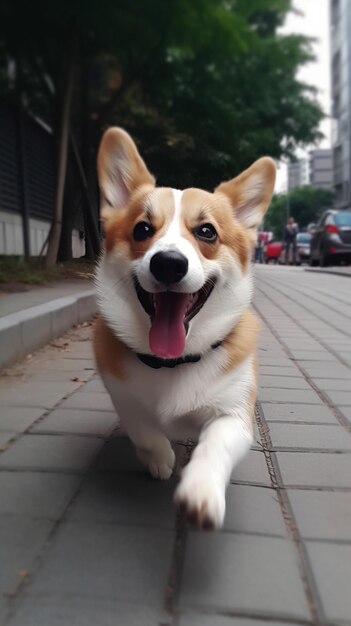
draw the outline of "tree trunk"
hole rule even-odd
[[[50,268],[56,263],[59,247],[62,225],[63,205],[68,153],[70,122],[70,114],[74,83],[74,76],[76,60],[76,42],[73,36],[69,56],[66,76],[64,81],[61,116],[59,124],[57,170],[54,215],[50,230],[48,248],[45,261],[45,267]]]
[[[91,119],[90,114],[91,113],[89,103],[91,83],[91,59],[87,57],[82,60],[81,91],[81,141],[80,152],[81,158],[76,150],[76,162],[81,180],[82,184],[82,208],[84,224],[85,238],[85,255],[87,259],[92,260],[96,259],[100,251],[100,241],[98,225],[98,208],[94,189],[96,185],[96,165],[95,160],[97,151],[94,139],[94,124]]]
[[[73,167],[73,158],[72,151],[68,150],[68,163],[63,204],[62,227],[58,255],[58,261],[67,261],[72,260],[73,256],[72,235],[76,216],[77,198],[77,187]]]

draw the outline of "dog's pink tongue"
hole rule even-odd
[[[189,300],[190,295],[171,292],[162,292],[155,295],[155,315],[153,319],[149,335],[149,343],[151,351],[156,355],[163,358],[177,358],[184,352],[186,333],[184,323],[184,318]]]

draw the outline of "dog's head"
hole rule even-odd
[[[97,272],[98,299],[101,311],[107,322],[130,347],[137,351],[150,352],[165,358],[175,358],[183,354],[201,353],[225,336],[250,302],[252,289],[250,269],[250,258],[258,227],[269,204],[273,190],[275,177],[275,164],[269,157],[261,158],[236,178],[222,184],[212,193],[194,188],[180,190],[155,187],[155,183],[130,136],[120,128],[111,128],[103,136],[98,157],[98,170],[102,201],[102,215],[105,231],[105,251]]]

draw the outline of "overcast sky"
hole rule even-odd
[[[316,39],[312,46],[316,57],[316,61],[302,67],[298,73],[298,77],[305,82],[315,86],[318,90],[318,98],[324,111],[329,114],[331,106],[330,81],[329,24],[329,0],[294,0],[293,4],[300,14],[290,13],[283,28],[280,30],[287,33],[298,33],[310,36]],[[320,143],[319,147],[330,147],[331,124],[328,118],[321,123],[321,130],[325,136],[324,140]],[[283,165],[278,172],[278,176],[276,190],[281,192],[286,186],[286,169]]]

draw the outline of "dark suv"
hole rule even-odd
[[[317,225],[311,241],[311,248],[310,265],[313,266],[319,265],[323,267],[341,262],[351,263],[351,210],[342,210],[338,211],[332,210],[327,210],[321,217]]]

